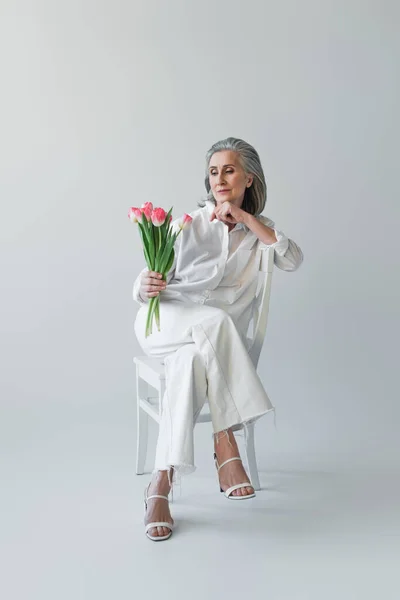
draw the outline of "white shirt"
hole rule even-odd
[[[167,276],[167,289],[161,292],[161,300],[172,300],[188,301],[222,308],[230,314],[243,338],[245,339],[252,314],[252,307],[257,287],[261,248],[265,246],[249,228],[240,222],[229,232],[227,225],[217,220],[210,222],[210,216],[214,208],[214,204],[206,200],[206,206],[189,213],[193,220],[178,236],[175,246],[175,258],[170,271]],[[303,260],[303,254],[298,245],[281,231],[275,229],[274,222],[260,214],[258,220],[275,230],[277,241],[269,247],[274,247],[274,262],[277,267],[286,271],[295,271]],[[133,298],[140,304],[145,304],[139,293],[142,273],[148,270],[146,266],[136,278],[133,288]],[[172,222],[175,230],[179,220]]]

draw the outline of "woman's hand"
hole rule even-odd
[[[157,272],[149,271],[145,271],[141,277],[141,282],[140,286],[139,295],[144,299],[151,298],[157,296],[160,292],[166,288],[166,281],[162,279],[162,274]]]
[[[210,221],[217,219],[227,224],[231,224],[244,223],[247,217],[248,217],[248,213],[229,201],[226,201],[221,204],[217,204],[214,209],[210,217]]]

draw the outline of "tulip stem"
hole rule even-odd
[[[158,331],[160,331],[160,313],[159,309],[160,301],[160,297],[158,296],[154,299],[156,300],[155,305],[154,313],[155,317],[155,319]]]
[[[150,299],[146,323],[145,335],[146,339],[152,332],[153,309],[155,303],[154,300],[156,300],[156,297],[154,297]]]

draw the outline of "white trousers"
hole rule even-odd
[[[166,376],[155,462],[155,470],[165,470],[172,466],[179,473],[189,473],[195,470],[194,459],[193,428],[204,404],[208,400],[214,433],[230,428],[239,429],[249,422],[274,409],[260,380],[241,337],[231,317],[223,309],[185,301],[169,300],[160,302],[160,314],[161,332],[153,323],[153,333],[145,339],[145,328],[148,306],[144,305],[139,309],[135,322],[135,332],[139,343],[146,354],[153,357],[164,358]]]

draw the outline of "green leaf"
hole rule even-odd
[[[151,270],[153,270],[154,272],[155,260],[155,246],[154,231],[154,227],[151,222],[151,227],[149,231],[149,255],[151,262]]]
[[[151,264],[148,247],[148,243],[144,233],[142,225],[138,223],[139,227],[139,230],[142,242],[145,259],[149,270],[151,270]]]
[[[175,254],[175,253],[174,249],[172,249],[169,260],[168,261],[164,271],[163,272],[164,275],[167,275],[171,268],[174,260]]]
[[[170,220],[169,222],[170,218],[173,208],[172,206],[166,215],[166,218],[162,226],[161,225],[161,230],[163,243],[164,243],[167,237],[167,233],[169,228]]]
[[[162,250],[164,246],[162,240],[161,226],[160,228],[156,228],[155,233],[156,237],[158,240],[155,259],[155,269],[153,269],[157,272],[159,272],[160,259],[161,258]]]
[[[149,242],[149,223],[143,213],[143,217],[141,226],[145,235],[147,242],[148,244]]]
[[[172,248],[173,249],[176,238],[175,234],[172,234],[166,243],[159,261],[158,264],[160,271],[164,273],[165,269],[165,266],[168,262],[171,252]]]

